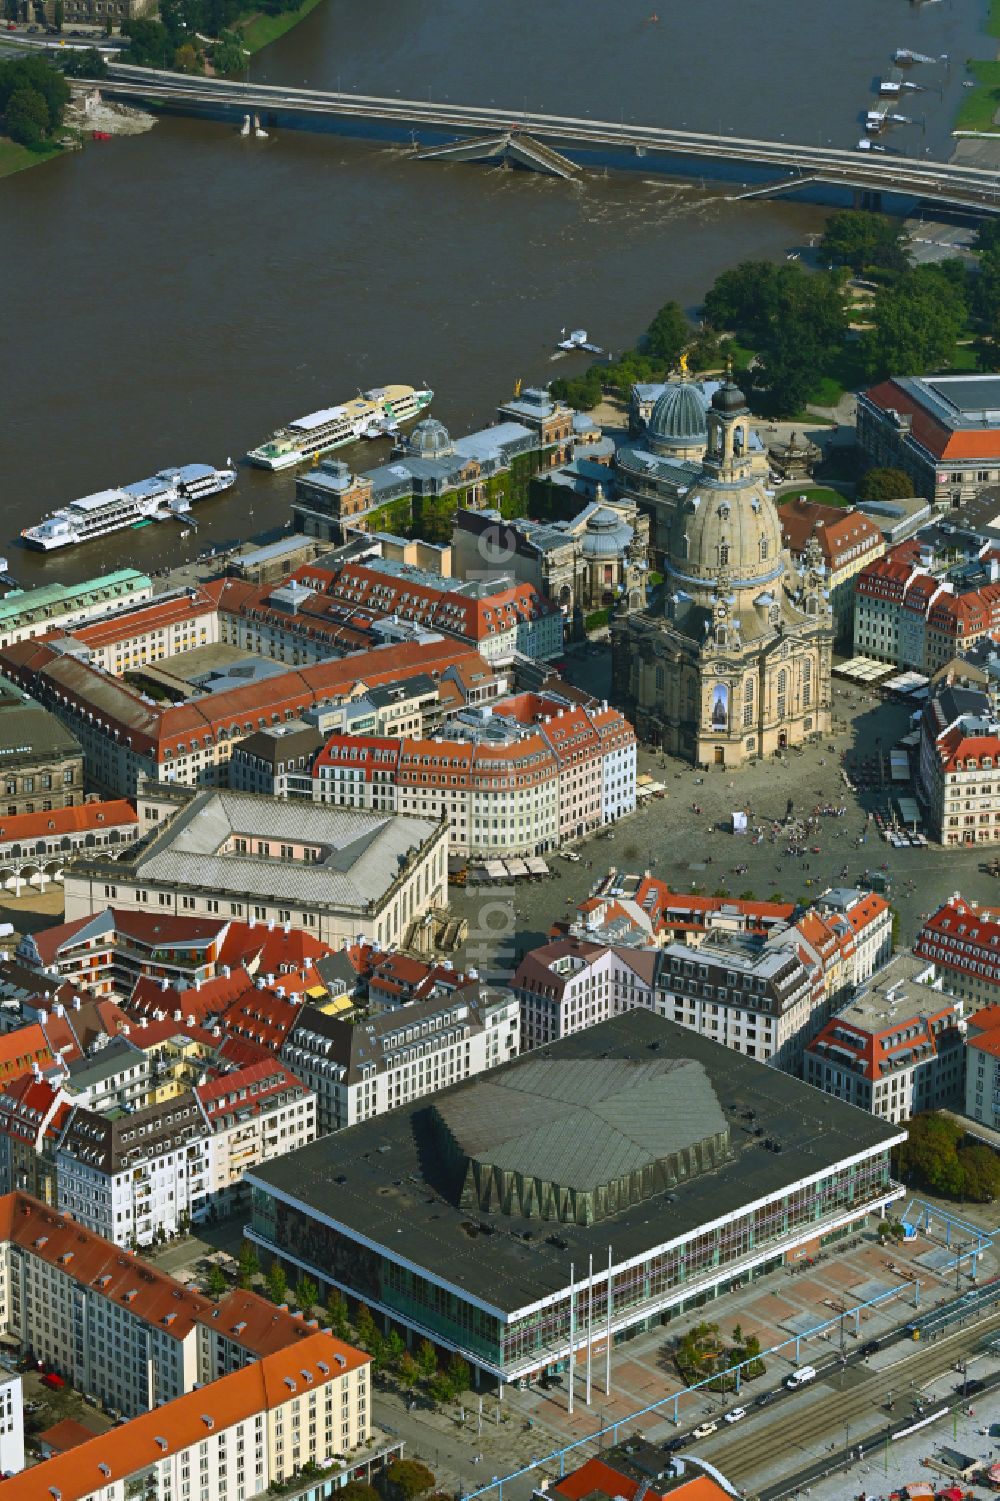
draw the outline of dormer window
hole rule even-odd
[[[761,561],[767,560],[769,552],[769,542],[767,538],[762,536],[760,540],[759,549],[759,554]]]
[[[728,543],[722,543],[719,547],[719,562],[721,566],[728,566],[730,558],[730,549]]]

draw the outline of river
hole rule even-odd
[[[634,340],[658,305],[671,296],[691,311],[718,272],[744,256],[781,258],[823,228],[823,210],[780,202],[737,204],[639,173],[570,183],[468,166],[412,163],[403,152],[290,131],[248,141],[215,124],[166,119],[150,134],[97,145],[0,182],[0,262],[5,268],[0,338],[6,378],[0,470],[6,540],[51,508],[88,491],[142,477],[170,463],[238,457],[283,421],[381,381],[429,383],[437,390],[433,412],[457,432],[486,422],[516,380],[537,381],[583,366],[583,356],[554,363],[550,350],[561,326],[582,326],[613,351]],[[789,0],[664,7],[664,0],[608,7],[592,0],[512,1],[470,9],[466,1],[328,0],[254,64],[267,80],[419,93],[426,86],[458,98],[577,110],[707,128],[724,128],[805,137],[807,129],[841,144],[856,137],[875,73],[886,70],[897,44],[961,59],[978,51],[979,2],[951,0],[916,8],[903,0],[844,0],[835,8]],[[151,568],[284,522],[295,479],[242,470],[237,490],[198,509],[199,531],[185,541],[170,522],[44,558],[0,542],[24,583],[77,578],[127,562]],[[928,124],[911,135],[943,154],[961,66],[916,72],[944,88],[918,96]],[[387,457],[384,443],[343,451],[357,468]]]

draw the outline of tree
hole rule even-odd
[[[48,128],[48,113],[43,95],[33,88],[25,86],[15,90],[8,100],[4,116],[4,125],[8,136],[18,144],[30,147],[38,146],[43,142]]]
[[[920,375],[947,366],[954,357],[956,343],[967,315],[963,293],[950,278],[935,267],[921,266],[878,292],[872,312],[874,327],[862,336],[861,348],[871,378]]]
[[[956,1157],[964,1179],[964,1196],[976,1202],[990,1202],[1000,1195],[1000,1159],[994,1151],[984,1144],[974,1144],[960,1148]]]
[[[69,78],[79,78],[100,79],[107,76],[108,68],[104,59],[96,48],[88,48],[78,52],[70,52],[61,59],[64,75]]]
[[[125,20],[122,24],[122,33],[129,38],[128,60],[135,64],[158,68],[167,68],[171,65],[177,45],[162,21],[139,18]]]
[[[268,1297],[276,1304],[281,1304],[287,1302],[287,1277],[283,1267],[276,1258],[271,1263],[266,1276],[265,1283]]]
[[[428,1392],[434,1401],[441,1404],[451,1401],[455,1394],[450,1380],[445,1370],[438,1368],[427,1383]]]
[[[863,211],[845,211],[831,215],[819,244],[819,255],[833,264],[849,266],[855,273],[899,273],[908,269],[910,262],[905,246],[905,237],[901,223],[882,214]]]
[[[409,1352],[404,1352],[399,1362],[398,1373],[398,1379],[401,1387],[407,1391],[411,1391],[416,1385],[420,1377],[420,1373],[416,1362]]]
[[[382,1501],[380,1494],[373,1486],[363,1481],[353,1480],[348,1482],[337,1491],[337,1501]]]
[[[875,467],[868,470],[861,480],[858,487],[858,495],[860,499],[868,501],[884,501],[910,497],[913,493],[913,481],[903,470],[884,467]]]
[[[199,74],[203,72],[203,65],[201,56],[193,44],[188,41],[177,47],[174,53],[172,64],[174,70],[184,74]]]
[[[456,1351],[449,1359],[446,1373],[454,1395],[458,1395],[468,1390],[470,1383],[470,1370],[465,1360]]]
[[[647,353],[670,368],[674,367],[691,336],[691,330],[677,301],[670,301],[662,306],[648,327],[644,341],[644,348]]]
[[[359,1343],[362,1348],[372,1354],[372,1347],[378,1337],[377,1330],[370,1310],[366,1305],[360,1304],[355,1320],[355,1327]]]
[[[386,1364],[393,1368],[398,1367],[406,1351],[405,1342],[397,1329],[393,1328],[387,1337],[385,1344]]]
[[[260,1269],[259,1259],[255,1250],[251,1243],[244,1241],[241,1246],[239,1256],[238,1286],[245,1291],[251,1288],[255,1279],[259,1275]]]
[[[416,1362],[422,1379],[428,1380],[434,1375],[437,1369],[437,1357],[434,1347],[429,1340],[424,1339],[419,1346],[416,1357]]]
[[[319,1300],[319,1291],[315,1281],[304,1275],[299,1278],[295,1290],[295,1303],[306,1318],[310,1317],[316,1304]]]
[[[238,75],[244,71],[249,53],[243,46],[238,36],[231,32],[225,32],[212,49],[212,64],[216,74],[227,77]]]
[[[347,1306],[346,1301],[337,1289],[333,1287],[329,1294],[326,1306],[326,1318],[330,1327],[338,1338],[346,1339],[349,1331]]]
[[[217,1301],[227,1292],[228,1288],[227,1280],[220,1266],[213,1262],[207,1276],[206,1283],[208,1294]]]
[[[824,351],[816,339],[792,321],[776,332],[773,344],[760,358],[760,363],[754,374],[753,386],[758,395],[758,404],[767,415],[790,417],[801,411],[811,396],[822,370]]]
[[[412,1501],[432,1490],[436,1483],[435,1475],[428,1467],[419,1461],[411,1459],[398,1459],[390,1463],[385,1472],[385,1481],[390,1494],[400,1501]]]

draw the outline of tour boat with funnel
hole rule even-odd
[[[402,424],[414,419],[431,403],[433,390],[405,385],[389,385],[370,390],[340,405],[321,409],[293,421],[273,434],[271,439],[248,453],[249,461],[257,466],[276,471],[310,461],[348,443],[386,431],[394,431]]]

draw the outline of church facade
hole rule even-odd
[[[624,596],[612,621],[613,697],[634,723],[639,737],[698,765],[738,766],[751,759],[771,755],[831,728],[832,623],[828,580],[818,547],[809,548],[796,569],[783,549],[780,522],[751,442],[750,416],[743,394],[729,380],[715,392],[705,418],[705,455],[696,467],[687,456],[688,480],[676,496],[663,553],[662,599],[638,612]]]

